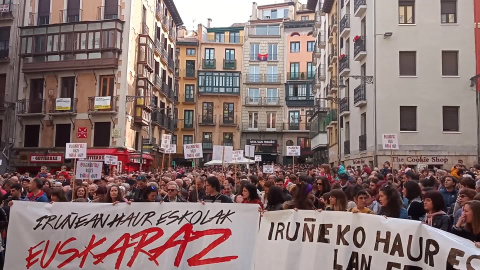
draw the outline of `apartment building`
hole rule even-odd
[[[300,146],[301,151],[301,155],[298,159],[298,163],[313,162],[313,153],[311,148],[310,129],[310,125],[309,118],[313,117],[314,107],[314,88],[316,72],[316,67],[312,62],[316,39],[313,35],[312,29],[315,21],[315,14],[314,10],[304,9],[300,8],[305,7],[300,5],[298,10],[296,6],[295,13],[295,21],[284,21],[284,35],[286,48],[285,90],[285,98],[286,104],[284,114],[285,123],[283,127],[285,146]],[[293,157],[284,157],[284,163],[291,163]]]
[[[213,145],[219,145],[232,146],[236,149],[240,149],[240,119],[242,106],[240,98],[242,66],[243,62],[244,24],[234,24],[229,27],[211,27],[211,19],[206,27],[200,24],[198,28],[200,47],[198,57],[198,90],[196,104],[197,118],[195,142],[202,143],[204,156],[201,164],[212,160]]]
[[[368,0],[340,1],[337,10],[339,15],[338,40],[340,45],[338,62],[339,100],[339,114],[341,127],[339,151],[343,165],[360,166],[364,164],[380,167],[384,161],[394,162],[394,167],[404,164],[413,167],[425,166],[449,169],[460,160],[469,166],[477,163],[477,120],[472,116],[476,114],[475,92],[470,90],[470,78],[475,75],[474,36],[470,27],[474,22],[473,1],[442,0],[435,3],[411,0],[400,0],[387,2]],[[398,134],[399,150],[384,150],[382,144],[382,134]]]
[[[24,6],[24,1],[4,0],[0,0],[0,149],[3,153],[0,157],[1,162],[0,167],[0,174],[6,171],[9,161],[9,154],[14,141],[14,128],[10,128],[15,126],[15,112],[16,90],[18,89],[19,77],[19,61],[18,57],[19,43],[19,39],[17,33],[18,27],[22,25],[22,18]]]
[[[74,166],[71,160],[64,160],[65,144],[71,142],[88,143],[88,160],[102,160],[105,154],[119,156],[118,171],[146,170],[160,166],[162,149],[158,146],[162,133],[172,133],[174,128],[173,117],[175,98],[175,64],[176,28],[183,23],[172,0],[144,0],[140,1],[126,0],[108,0],[100,1],[70,0],[62,1],[34,0],[27,3],[23,20],[24,27],[20,29],[20,56],[22,60],[20,82],[16,105],[18,118],[14,151],[12,157],[12,167],[18,171],[35,171],[44,165],[55,171],[63,164]]]
[[[174,113],[177,124],[172,140],[177,146],[177,154],[175,154],[173,159],[177,165],[191,165],[191,160],[184,160],[183,146],[184,142],[189,143],[195,142],[195,125],[198,121],[195,121],[197,96],[198,86],[197,81],[198,77],[197,74],[199,50],[199,43],[197,33],[192,31],[188,31],[183,27],[178,33],[177,48],[179,61],[179,65],[177,66],[179,82],[178,95],[178,104],[175,109]]]

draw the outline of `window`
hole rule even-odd
[[[458,51],[442,51],[442,75],[445,76],[458,76]]]
[[[94,135],[93,146],[96,147],[109,147],[110,145],[110,138],[111,122],[95,122],[94,125]]]
[[[304,21],[308,21],[309,20],[309,16],[301,16],[301,20]]]
[[[351,123],[347,122],[345,124],[345,141],[349,141],[350,139],[350,124]]]
[[[205,59],[208,60],[214,60],[215,58],[215,49],[211,48],[206,48],[205,51]]]
[[[185,102],[194,102],[194,85],[185,85]]]
[[[184,146],[186,144],[193,144],[193,135],[184,135],[183,138],[183,142]]]
[[[186,68],[186,77],[193,78],[195,77],[195,60],[186,60],[185,66]]]
[[[293,80],[298,80],[299,78],[299,63],[290,63],[290,75],[288,79]]]
[[[300,42],[291,42],[290,45],[290,52],[293,53],[299,53],[300,51]]]
[[[62,18],[63,20],[63,22],[76,22],[80,21],[80,0],[68,0],[67,5],[67,14],[66,12],[67,17],[66,18]]]
[[[212,102],[203,102],[202,107],[202,122],[205,123],[213,123],[214,121],[213,117],[214,113],[214,103]]]
[[[276,88],[267,89],[267,96],[266,101],[267,105],[276,105],[278,102],[278,89]]]
[[[277,19],[277,10],[271,10],[271,19]]]
[[[223,106],[223,124],[233,124],[235,123],[234,118],[234,103],[224,103]]]
[[[415,22],[415,0],[399,0],[399,24],[414,24]]]
[[[311,96],[310,86],[308,88],[306,84],[289,84],[288,87],[288,98],[296,100],[306,100],[307,98],[307,93],[308,91],[308,96]]]
[[[194,48],[187,48],[186,51],[186,55],[193,56],[197,55],[196,54],[196,49]]]
[[[211,132],[203,132],[202,137],[202,143],[210,143],[211,145],[212,141],[212,138],[213,136]],[[204,147],[207,148],[209,147]],[[211,149],[211,146],[210,147]]]
[[[66,144],[71,142],[71,137],[70,139],[71,133],[71,124],[57,124],[55,127],[55,147],[66,147]]]
[[[248,91],[248,98],[247,100],[248,104],[260,104],[260,90],[257,88],[249,88]]]
[[[366,135],[366,113],[362,113],[361,116],[361,135]]]
[[[62,77],[61,80],[61,89],[59,94],[59,98],[73,98],[74,96],[74,92],[76,80],[75,77]]]
[[[267,131],[271,131],[276,129],[276,112],[267,112]]]
[[[234,61],[235,59],[235,50],[233,49],[226,49],[225,52],[225,60],[228,61]]]
[[[416,113],[417,107],[415,106],[400,106],[400,131],[417,131],[417,117]]]
[[[289,9],[288,8],[284,9],[283,19],[284,18],[288,18],[289,16]]]
[[[313,62],[308,62],[307,65],[307,78],[310,79],[314,79],[315,77],[315,66],[311,63]]]
[[[235,94],[239,94],[240,86],[240,74],[236,72],[209,72],[199,71],[198,73],[199,93],[218,93]]]
[[[240,39],[240,33],[238,32],[230,32],[229,42],[231,43],[238,44],[241,42]]]
[[[277,54],[278,48],[278,44],[268,44],[268,61],[277,61],[278,59]]]
[[[215,42],[224,43],[225,41],[225,34],[223,33],[215,33]]]
[[[113,75],[110,75],[106,76],[101,76],[100,79],[101,84],[100,85],[100,90],[99,95],[102,96],[114,96],[114,84],[115,84]]]
[[[459,107],[457,106],[443,106],[443,131],[446,132],[458,132],[459,130]]]
[[[289,120],[288,118],[289,124],[289,130],[297,130],[299,129],[300,121],[300,111],[289,111]]]
[[[278,67],[276,66],[268,66],[267,73],[267,82],[277,82],[278,80]]]
[[[30,113],[41,113],[45,111],[43,97],[44,97],[43,93],[44,89],[44,79],[32,79],[30,82],[30,88],[29,103],[28,108],[24,108]]]
[[[177,135],[172,135],[172,140],[171,144],[173,145],[177,145]]]
[[[185,110],[184,113],[184,128],[193,128],[193,110]]]
[[[225,133],[223,133],[223,145],[226,146],[233,146],[233,133],[229,132]]]
[[[251,43],[250,46],[250,60],[255,60],[259,59],[257,57],[259,53],[259,44]]]
[[[256,33],[254,34],[261,36],[280,36],[280,26],[278,25],[266,25],[264,26],[257,26],[255,27]]]
[[[6,74],[0,74],[0,102],[4,102],[5,97],[6,83]],[[1,137],[1,132],[0,135]]]
[[[313,52],[315,48],[315,41],[308,41],[307,44],[307,51],[309,52]]]
[[[24,147],[39,147],[40,133],[40,125],[25,125],[24,136]]]
[[[255,66],[251,65],[249,68],[249,82],[258,82],[260,81],[259,66]]]
[[[249,117],[248,128],[251,129],[258,129],[258,112],[249,112]]]
[[[39,0],[38,5],[38,12],[37,25],[42,25],[49,24],[50,22],[50,0]]]
[[[456,0],[441,0],[441,22],[444,23],[456,23],[457,21],[457,5]]]
[[[401,76],[416,76],[416,52],[414,51],[402,51],[400,52],[399,53],[400,75]]]
[[[9,45],[10,31],[10,27],[1,27],[0,30],[0,59],[7,59],[9,56],[9,51],[10,43]]]

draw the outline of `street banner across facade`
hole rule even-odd
[[[152,269],[243,270],[253,270],[254,247],[258,230],[259,218],[258,205],[227,204],[149,203],[121,203],[114,206],[110,204],[68,203],[58,203],[50,204],[15,201],[10,217],[11,226],[8,231],[8,242],[5,269],[12,270],[38,269],[95,270],[129,269],[136,270]]]
[[[476,248],[473,242],[418,222],[365,214],[355,214],[342,212],[292,211],[294,210],[267,212],[263,216],[257,241],[256,250],[255,268],[264,270],[319,269],[362,269],[381,270],[410,269],[427,270],[454,269],[467,270],[480,269],[480,249]],[[447,268],[448,263],[453,268]]]

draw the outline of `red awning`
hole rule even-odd
[[[125,151],[123,150],[119,150],[115,148],[104,148],[100,149],[87,149],[87,155],[108,155],[121,154],[125,154]]]
[[[142,154],[142,158],[148,160],[153,160],[153,157],[150,155],[146,154]],[[140,158],[140,154],[132,154],[131,153],[130,158]]]

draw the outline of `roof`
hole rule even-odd
[[[279,7],[294,5],[294,2],[285,2],[283,3],[271,4],[263,5],[256,7],[259,9],[265,9]]]
[[[235,23],[230,26],[231,27],[244,27],[245,25],[245,23]]]
[[[183,45],[198,46],[199,44],[197,38],[193,37],[190,37],[186,38],[178,38],[176,43],[178,44],[176,45]]]
[[[314,26],[315,21],[311,20],[307,20],[309,21],[288,21],[284,22],[284,27],[287,28],[310,28]]]
[[[316,6],[319,1],[320,0],[308,0],[307,3],[307,8],[313,10],[317,9],[316,8]]]
[[[183,22],[180,16],[175,4],[173,0],[164,0],[164,2],[172,17],[177,27],[183,25]]]
[[[219,27],[207,28],[207,32],[210,33],[215,32],[219,33],[218,32],[232,31],[237,31],[244,30],[244,26],[239,26],[241,27]]]

